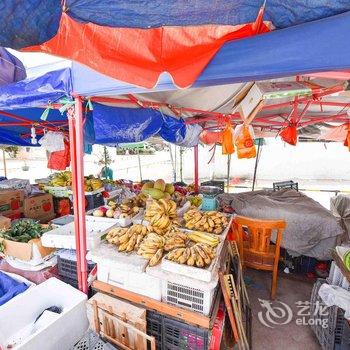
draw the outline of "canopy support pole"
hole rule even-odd
[[[86,233],[85,210],[84,168],[83,159],[84,152],[83,145],[83,120],[82,101],[78,95],[75,99],[75,104],[74,115],[72,112],[69,118],[69,128],[72,170],[73,197],[74,217],[77,260],[77,272],[79,287],[80,290],[86,294],[88,293],[86,249]]]
[[[142,170],[141,163],[140,152],[138,148],[137,152],[138,162],[139,175],[140,179],[140,184],[142,181]]]
[[[7,170],[6,157],[6,153],[4,149],[2,150],[3,156],[3,163],[4,171],[4,175],[7,179]]]
[[[184,150],[183,147],[180,146],[180,181],[183,182],[183,154]]]
[[[199,169],[198,152],[198,145],[194,147],[194,187],[195,193],[198,193],[199,189]]]
[[[258,164],[260,156],[261,151],[260,146],[261,148],[261,138],[259,138],[258,145],[257,153],[255,163],[253,179],[252,187],[252,191],[254,191],[255,187],[256,179]]]
[[[230,179],[230,174],[231,158],[231,154],[228,154],[227,165],[227,193],[229,193]]]

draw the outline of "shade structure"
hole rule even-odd
[[[50,0],[7,0],[2,2],[0,14],[0,24],[5,29],[0,31],[0,45],[17,49],[43,43],[50,39],[57,33],[61,16],[64,11],[72,18],[79,22],[89,22],[104,26],[116,27],[151,28],[165,26],[178,26],[212,24],[231,25],[240,25],[254,21],[259,8],[263,4],[263,0],[232,1],[220,0],[175,0],[171,1],[155,0],[151,1],[133,0]],[[292,7],[290,2],[283,0],[268,0],[266,8],[266,19],[273,22],[277,28],[285,28],[342,13],[350,10],[350,3],[346,0],[294,0]]]

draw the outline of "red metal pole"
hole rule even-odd
[[[80,265],[81,267],[81,261],[79,251],[80,251],[79,228],[78,212],[77,187],[77,180],[76,156],[76,148],[75,133],[76,135],[75,127],[75,123],[74,108],[67,110],[69,129],[70,151],[72,178],[73,204],[74,216],[74,227],[76,248],[77,266],[77,276],[79,289],[82,290],[82,283]]]
[[[198,193],[199,189],[199,172],[198,167],[199,169],[198,154],[198,145],[194,147],[194,184],[195,192]]]
[[[84,152],[83,118],[82,100],[79,96],[75,98],[75,120],[76,152],[76,156],[77,184],[76,189],[78,210],[77,215],[78,220],[79,224],[79,239],[80,243],[79,248],[79,253],[77,250],[77,254],[80,254],[80,268],[82,288],[81,289],[84,293],[88,294],[88,283],[87,278],[88,276],[86,255],[87,251],[86,246],[86,232],[85,209],[85,200],[84,177],[84,164],[83,160]]]

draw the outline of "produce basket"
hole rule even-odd
[[[74,221],[68,224],[54,229],[50,231],[46,232],[42,235],[41,240],[43,246],[48,247],[71,249],[76,249],[75,234],[75,228]],[[86,220],[86,236],[87,250],[91,250],[99,245],[101,241],[101,237],[106,233],[114,226],[115,226],[115,222],[107,221],[92,221]]]
[[[209,282],[198,280],[196,275],[189,277],[181,275],[177,273],[163,271],[159,265],[152,267],[147,267],[146,274],[158,278],[161,282],[161,297],[162,301],[173,305],[206,315],[210,314],[218,284],[218,276]]]
[[[323,350],[330,350],[341,349],[340,346],[343,338],[344,326],[346,320],[344,318],[344,311],[336,306],[326,307],[318,293],[320,288],[323,283],[327,283],[325,279],[317,279],[314,285],[311,296],[310,305],[310,319],[312,319],[311,327],[315,334]],[[322,321],[324,320],[328,321],[326,327],[322,327]]]
[[[49,193],[58,198],[69,198],[72,193],[72,192],[71,188],[67,187],[58,187],[48,186],[44,186],[44,191]]]
[[[94,332],[90,330],[84,335],[84,337],[70,350],[115,350],[116,348],[110,344],[104,341]]]
[[[77,262],[76,251],[71,249],[63,249],[56,252],[57,258],[57,266],[59,275],[65,277],[73,279],[77,279]],[[89,274],[96,264],[97,263],[91,262],[93,261],[88,261],[87,264],[88,272]]]
[[[146,321],[147,319],[147,334],[155,337],[158,350],[176,350],[181,349],[202,350],[206,350],[208,347],[209,337],[210,331],[202,328],[178,321],[153,311],[147,311]]]

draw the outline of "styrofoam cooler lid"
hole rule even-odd
[[[87,255],[87,259],[91,260],[99,265],[100,264],[109,265],[110,268],[122,269],[128,271],[141,272],[145,272],[146,267],[149,261],[145,259],[138,255],[134,252],[128,253],[118,251],[116,246],[105,242],[102,242],[100,246],[90,251]]]
[[[218,282],[218,275],[216,274],[210,282],[207,282],[192,278],[172,272],[163,271],[160,264],[153,267],[148,266],[145,272],[151,276],[156,277],[162,280],[182,285],[191,286],[192,288],[196,288],[200,289],[204,291],[209,291],[213,289],[217,286]]]

